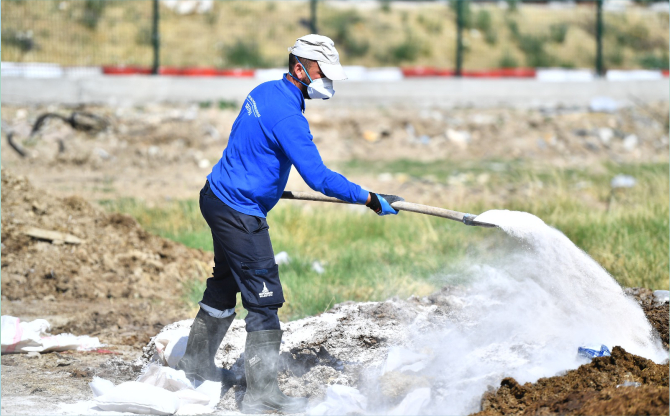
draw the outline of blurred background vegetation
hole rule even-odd
[[[179,67],[256,68],[285,66],[288,47],[300,36],[315,31],[334,39],[346,65],[383,66],[429,66],[452,69],[455,65],[457,1],[315,1],[313,15],[310,1],[225,0],[198,2],[184,0],[160,1],[158,28],[161,65]],[[2,60],[13,62],[41,62],[75,66],[88,65],[132,65],[149,66],[153,63],[152,0],[2,0]],[[593,68],[596,54],[596,2],[525,2],[511,0],[496,2],[461,1],[463,17],[464,70],[475,70],[505,67],[546,67]],[[606,2],[603,14],[603,48],[605,68],[635,68],[668,69],[668,13],[652,6],[658,2],[640,1],[617,8],[617,0]]]

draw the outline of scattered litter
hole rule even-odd
[[[326,271],[325,270],[322,264],[318,261],[314,261],[312,264],[311,269],[317,273],[318,274],[322,274]]]
[[[389,350],[388,356],[381,374],[393,371],[408,372],[406,371],[414,372],[418,372],[424,369],[428,364],[430,357],[424,354],[417,353],[402,347],[391,347]]]
[[[424,387],[412,391],[404,398],[400,404],[388,411],[388,415],[415,415],[420,413],[420,410],[430,402],[431,394],[430,388]]]
[[[618,188],[630,188],[634,187],[636,183],[636,179],[629,175],[618,174],[611,181],[611,188],[615,189]]]
[[[600,350],[593,349],[584,347],[578,347],[578,355],[590,359],[595,358],[593,357],[611,356],[610,350],[604,345],[601,345]]]
[[[64,243],[73,244],[80,244],[84,241],[79,238],[70,234],[54,231],[42,229],[34,227],[31,227],[24,230],[22,234],[38,239],[43,240],[50,241],[54,244],[60,244]]]
[[[186,377],[184,371],[180,370],[176,370],[172,368],[156,364],[150,364],[145,370],[143,374],[139,377],[137,381],[143,383],[158,387],[174,392],[186,389],[192,389],[192,384]]]
[[[640,387],[642,384],[638,382],[624,381],[624,383],[620,384],[617,385],[616,388],[625,387]]]
[[[135,381],[129,381],[121,384],[108,391],[95,399],[96,404],[99,409],[111,411],[128,412],[142,414],[169,415],[173,414],[179,409],[180,401],[178,396],[174,393],[164,389],[148,384]]]
[[[371,131],[364,131],[363,134],[363,139],[369,142],[375,142],[379,140],[379,135],[377,132]]]
[[[462,148],[466,148],[471,139],[470,133],[466,131],[459,131],[451,129],[447,129],[445,134],[447,139],[451,142],[457,145]]]
[[[284,265],[288,264],[292,261],[291,260],[287,252],[283,251],[275,255],[275,263],[278,265]]]
[[[614,131],[610,128],[599,128],[598,131],[598,136],[602,144],[606,145],[610,145],[611,140],[614,136]]]
[[[618,103],[610,97],[604,96],[596,97],[592,98],[590,102],[589,107],[591,111],[596,112],[612,113],[616,111],[619,107]]]
[[[310,415],[336,415],[359,414],[364,414],[367,406],[367,398],[360,393],[356,388],[340,385],[330,385],[326,391],[326,399],[306,412]]]
[[[89,384],[90,387],[95,397],[101,396],[109,392],[115,388],[115,385],[109,380],[94,376],[92,381]]]
[[[670,302],[670,291],[666,290],[657,290],[653,292],[653,295],[657,303],[661,304]]]
[[[29,135],[32,136],[38,132],[46,123],[46,121],[52,118],[60,119],[68,124],[76,130],[88,132],[97,132],[105,130],[110,123],[104,118],[91,113],[74,111],[69,117],[65,117],[59,114],[53,113],[46,113],[38,117]]]
[[[174,368],[184,355],[190,329],[190,326],[161,332],[155,337],[154,341],[159,358],[162,364]]]
[[[633,134],[626,136],[623,141],[623,146],[625,150],[630,151],[634,150],[637,146],[639,141],[637,135]]]
[[[50,330],[50,324],[45,319],[39,319],[29,322],[20,322],[19,318],[6,315],[1,317],[1,342],[2,354],[9,353],[18,353],[62,351],[69,350],[87,351],[99,348],[101,345],[97,337],[81,336],[66,333],[57,335],[51,335],[47,332]]]
[[[106,160],[110,159],[112,157],[111,156],[106,150],[102,148],[97,147],[93,149],[93,152],[97,154],[101,159]]]

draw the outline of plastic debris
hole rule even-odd
[[[316,261],[314,262],[313,262],[311,267],[313,271],[314,271],[318,274],[322,274],[326,271],[325,270],[323,266],[320,262]]]
[[[625,387],[640,387],[642,384],[638,382],[630,381],[624,381],[624,383],[620,384],[617,385],[616,388]]]
[[[287,252],[283,251],[275,255],[275,263],[278,265],[284,265],[289,264],[291,260]]]
[[[89,384],[90,387],[94,395],[94,397],[98,397],[103,395],[109,392],[115,388],[115,385],[109,380],[94,376],[92,381]]]
[[[618,109],[619,105],[613,98],[605,96],[595,97],[591,99],[589,106],[590,110],[594,112],[599,112],[610,113],[614,112]]]
[[[420,409],[430,402],[431,394],[430,389],[426,387],[411,391],[402,401],[402,402],[389,411],[388,410],[388,415],[415,415],[419,413]]]
[[[170,415],[175,413],[179,409],[180,403],[178,396],[174,393],[162,388],[139,382],[133,381],[122,383],[94,400],[99,409],[103,410],[143,414]]]
[[[652,293],[657,303],[661,304],[665,303],[670,302],[670,291],[666,290],[657,290]]]
[[[383,368],[382,374],[393,371],[406,372],[418,372],[425,368],[428,364],[430,357],[424,354],[420,354],[401,347],[391,347],[389,350],[388,356]]]
[[[604,345],[601,345],[600,350],[593,349],[584,347],[578,347],[578,355],[590,359],[597,357],[607,356],[611,356],[610,350]]]
[[[611,181],[611,188],[615,189],[618,188],[631,188],[636,185],[636,180],[634,177],[627,175],[616,175]]]
[[[326,400],[307,410],[307,414],[312,415],[334,415],[357,414],[364,414],[367,406],[367,398],[360,393],[356,388],[340,385],[330,385],[326,391]]]
[[[174,368],[184,355],[190,330],[190,326],[172,330],[166,331],[159,333],[154,341],[161,363],[170,367]]]
[[[186,377],[184,371],[179,370],[155,364],[150,364],[143,373],[136,381],[163,388],[174,392],[185,389],[192,389],[192,384]]]
[[[82,351],[94,350],[102,346],[97,337],[81,336],[77,336],[67,333],[56,335],[49,335],[50,326],[49,322],[43,319],[39,319],[29,322],[21,322],[19,318],[6,315],[1,317],[1,348],[2,354],[11,353],[22,353],[37,352],[41,353],[55,351],[77,350]]]

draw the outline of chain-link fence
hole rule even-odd
[[[472,0],[432,1],[370,1],[288,0],[282,1],[232,0],[2,0],[2,62],[54,63],[64,66],[140,66],[148,70],[158,64],[168,72],[170,67],[229,68],[283,67],[287,60],[287,47],[304,34],[315,32],[334,38],[344,65],[381,66],[429,66],[451,72],[518,67],[613,68],[668,68],[668,3],[645,1],[522,2],[514,1],[481,2]]]

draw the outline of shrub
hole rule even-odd
[[[552,42],[561,44],[565,41],[569,26],[567,23],[560,23],[558,24],[552,24],[549,28],[549,40]]]
[[[348,10],[334,15],[325,22],[327,31],[331,36],[335,42],[343,51],[348,57],[358,57],[363,56],[368,52],[370,44],[367,40],[357,40],[351,35],[356,31],[351,27],[365,21],[355,10]]]
[[[142,46],[150,46],[153,44],[152,33],[152,28],[145,26],[139,28],[137,33],[135,39],[136,44]]]
[[[222,47],[222,57],[225,66],[256,68],[269,66],[260,51],[258,44],[254,41],[237,40],[234,44]]]
[[[26,53],[32,50],[36,47],[33,37],[33,32],[29,31],[3,30],[1,36],[1,41],[3,45],[5,45],[18,48],[22,53]]]
[[[98,23],[103,14],[105,8],[106,2],[101,0],[86,0],[83,6],[84,10],[80,22],[87,28],[92,30],[96,29]]]
[[[489,32],[492,28],[492,20],[490,12],[487,10],[479,10],[474,20],[474,26],[479,30],[484,33]]]
[[[661,56],[654,54],[648,54],[641,57],[638,61],[641,66],[646,69],[656,69],[669,70],[669,58],[667,54]]]
[[[552,66],[554,62],[552,58],[544,49],[544,45],[546,40],[543,36],[520,34],[518,38],[518,45],[520,49],[526,56],[526,64],[531,67],[545,67]]]
[[[514,68],[518,67],[518,62],[514,56],[507,50],[502,56],[499,61],[498,67],[502,68]]]

